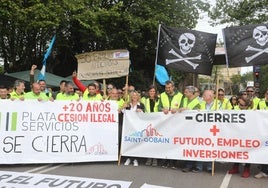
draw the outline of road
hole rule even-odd
[[[153,185],[162,187],[183,188],[237,188],[241,187],[246,188],[267,188],[268,179],[256,179],[252,176],[259,171],[256,164],[251,166],[251,177],[246,179],[241,177],[240,174],[230,175],[226,173],[232,164],[228,163],[215,163],[215,173],[213,176],[207,172],[193,173],[192,172],[186,173],[181,172],[182,162],[178,162],[178,170],[170,169],[166,169],[159,166],[156,167],[146,166],[140,163],[138,167],[131,166],[117,165],[117,162],[99,162],[97,163],[80,163],[58,164],[44,164],[2,165],[0,167],[0,171],[8,171],[25,173],[25,172],[44,175],[46,174],[87,178],[92,178],[108,180],[113,180],[128,181],[132,182],[130,188],[138,188],[145,184]],[[240,167],[242,172],[243,166]]]

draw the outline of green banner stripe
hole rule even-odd
[[[12,115],[12,120],[11,131],[16,131],[17,123],[17,112],[13,112]]]

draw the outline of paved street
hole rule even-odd
[[[232,175],[225,174],[232,164],[224,163],[226,164],[216,163],[215,166],[216,170],[214,176],[206,172],[195,173],[191,172],[187,173],[183,173],[180,168],[183,164],[179,163],[178,165],[179,169],[175,170],[171,169],[165,169],[159,166],[157,167],[149,167],[140,163],[139,167],[121,165],[119,167],[116,162],[102,162],[100,163],[83,163],[61,164],[56,164],[50,165],[46,164],[34,165],[0,165],[0,171],[27,172],[31,173],[44,174],[90,178],[110,180],[115,180],[128,181],[132,182],[130,188],[138,188],[145,184],[177,188],[218,188],[237,188],[241,187],[246,188],[267,188],[268,179],[255,179],[252,175],[258,172],[257,165],[252,165],[251,171],[252,173],[251,177],[246,179],[240,177],[240,174]],[[241,165],[240,169],[243,169]]]

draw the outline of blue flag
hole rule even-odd
[[[49,45],[49,47],[46,52],[44,56],[43,62],[42,63],[43,65],[41,70],[38,76],[38,80],[45,80],[46,66],[46,61],[49,56],[51,53],[56,37],[56,35],[54,35]]]
[[[155,74],[157,80],[161,85],[165,85],[165,82],[169,80],[169,76],[167,71],[165,67],[160,65],[156,65]]]

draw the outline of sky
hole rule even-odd
[[[219,41],[219,38],[222,42],[223,40],[222,29],[224,29],[227,25],[228,24],[222,25],[218,25],[213,27],[209,25],[209,19],[204,13],[202,16],[203,18],[198,20],[198,23],[195,29],[196,30],[210,33],[217,34],[217,41]]]
[[[221,40],[222,41],[223,41],[222,30],[223,29],[227,26],[227,24],[221,25],[217,25],[213,27],[209,25],[209,22],[210,20],[207,14],[208,13],[203,13],[199,16],[201,17],[198,21],[198,23],[195,29],[195,30],[211,33],[219,35],[217,36],[217,40],[218,42],[220,38]],[[215,6],[216,0],[206,0],[213,6]]]

